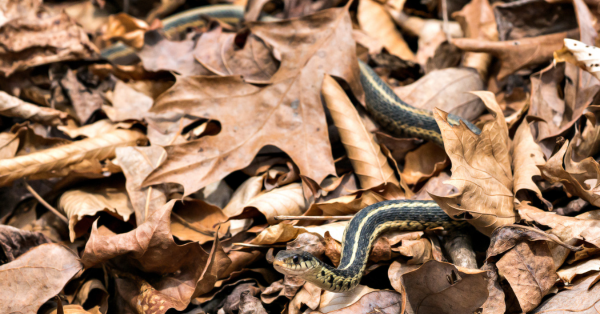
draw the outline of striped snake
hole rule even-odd
[[[394,230],[422,230],[439,226],[449,229],[461,226],[463,222],[450,219],[434,201],[394,200],[377,203],[366,207],[356,214],[349,223],[344,232],[341,259],[338,267],[334,268],[307,252],[298,250],[280,251],[275,258],[274,265],[275,269],[284,274],[299,276],[321,288],[333,291],[344,291],[351,290],[359,284],[365,269],[370,251],[377,237],[385,231]],[[443,142],[440,131],[431,111],[415,108],[403,102],[379,76],[365,63],[359,62],[360,73],[368,111],[382,126],[394,135],[416,137],[431,141],[443,146]],[[228,5],[214,5],[182,12],[162,21],[164,31],[169,39],[191,28],[205,26],[204,16],[210,16],[231,24],[239,22],[243,17],[244,9],[238,6]],[[117,43],[103,50],[100,55],[116,64],[128,64],[138,60],[135,50],[121,43]],[[453,125],[458,125],[461,118],[449,114],[448,122]],[[462,120],[465,125],[478,135],[481,131],[469,122]]]

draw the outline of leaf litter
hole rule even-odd
[[[177,36],[165,35],[161,18],[215,2],[171,1],[7,1],[0,5],[0,196],[4,204],[0,214],[0,313],[366,313],[595,313],[600,303],[600,160],[598,100],[600,69],[599,24],[594,1],[451,1],[415,3],[395,0],[315,1],[276,2],[232,0],[246,20],[236,23],[205,15]],[[334,267],[339,264],[346,220],[368,205],[395,199],[435,200],[448,215],[470,225],[459,233],[443,230],[389,231],[376,240],[361,284],[351,292],[327,292],[297,277],[280,275],[272,266],[273,258],[282,249],[304,249]],[[368,63],[401,99],[416,107],[433,111],[445,142],[443,148],[416,138],[393,137],[366,113],[358,60]],[[115,44],[131,46],[131,60],[112,64],[103,59],[100,51]],[[451,126],[445,121],[448,113],[459,115],[483,129],[479,136],[463,125]]]

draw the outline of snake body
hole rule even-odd
[[[369,254],[374,242],[381,233],[391,230],[415,231],[438,227],[449,229],[461,226],[463,222],[453,220],[433,201],[401,200],[381,202],[365,207],[352,218],[344,232],[341,258],[339,266],[335,268],[323,262],[308,252],[297,250],[280,251],[275,258],[274,267],[281,273],[299,276],[324,289],[335,291],[346,291],[352,289],[358,285],[366,267]],[[432,141],[443,146],[442,136],[431,111],[415,108],[403,102],[379,76],[365,63],[359,62],[361,82],[363,86],[368,111],[381,125],[394,135],[406,135]],[[217,5],[186,11],[163,20],[164,31],[168,38],[173,38],[190,28],[201,27],[205,24],[204,15],[219,19],[231,24],[239,22],[243,17],[243,8],[231,5]],[[116,64],[129,64],[138,59],[135,50],[123,44],[119,43],[101,51],[101,56]],[[465,125],[478,135],[480,131],[476,126],[453,115],[448,115],[448,122],[452,125],[457,125],[462,120]]]

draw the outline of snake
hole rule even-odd
[[[360,282],[365,270],[370,252],[378,236],[387,231],[395,230],[404,231],[418,231],[442,226],[445,230],[459,228],[466,224],[464,221],[451,219],[434,200],[389,200],[370,205],[359,211],[349,222],[344,231],[340,261],[336,269],[308,252],[296,249],[279,251],[273,262],[274,268],[282,274],[300,277],[323,289],[331,291],[348,291],[354,289]],[[414,137],[433,142],[443,147],[443,139],[439,128],[431,111],[414,107],[401,100],[368,64],[359,60],[360,80],[364,90],[366,107],[371,116],[392,135]],[[236,24],[243,20],[244,8],[236,5],[211,5],[182,12],[162,20],[163,30],[167,38],[175,38],[190,29],[206,26],[206,16],[231,24]],[[101,50],[101,56],[114,64],[129,64],[138,61],[135,49],[120,42]],[[473,124],[455,115],[448,114],[447,121],[452,127],[462,123],[475,134],[480,134],[480,130]]]

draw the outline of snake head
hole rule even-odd
[[[317,265],[317,261],[313,255],[307,252],[299,250],[286,250],[278,252],[273,263],[274,268],[279,272],[286,275],[301,276],[309,272],[314,269]]]

